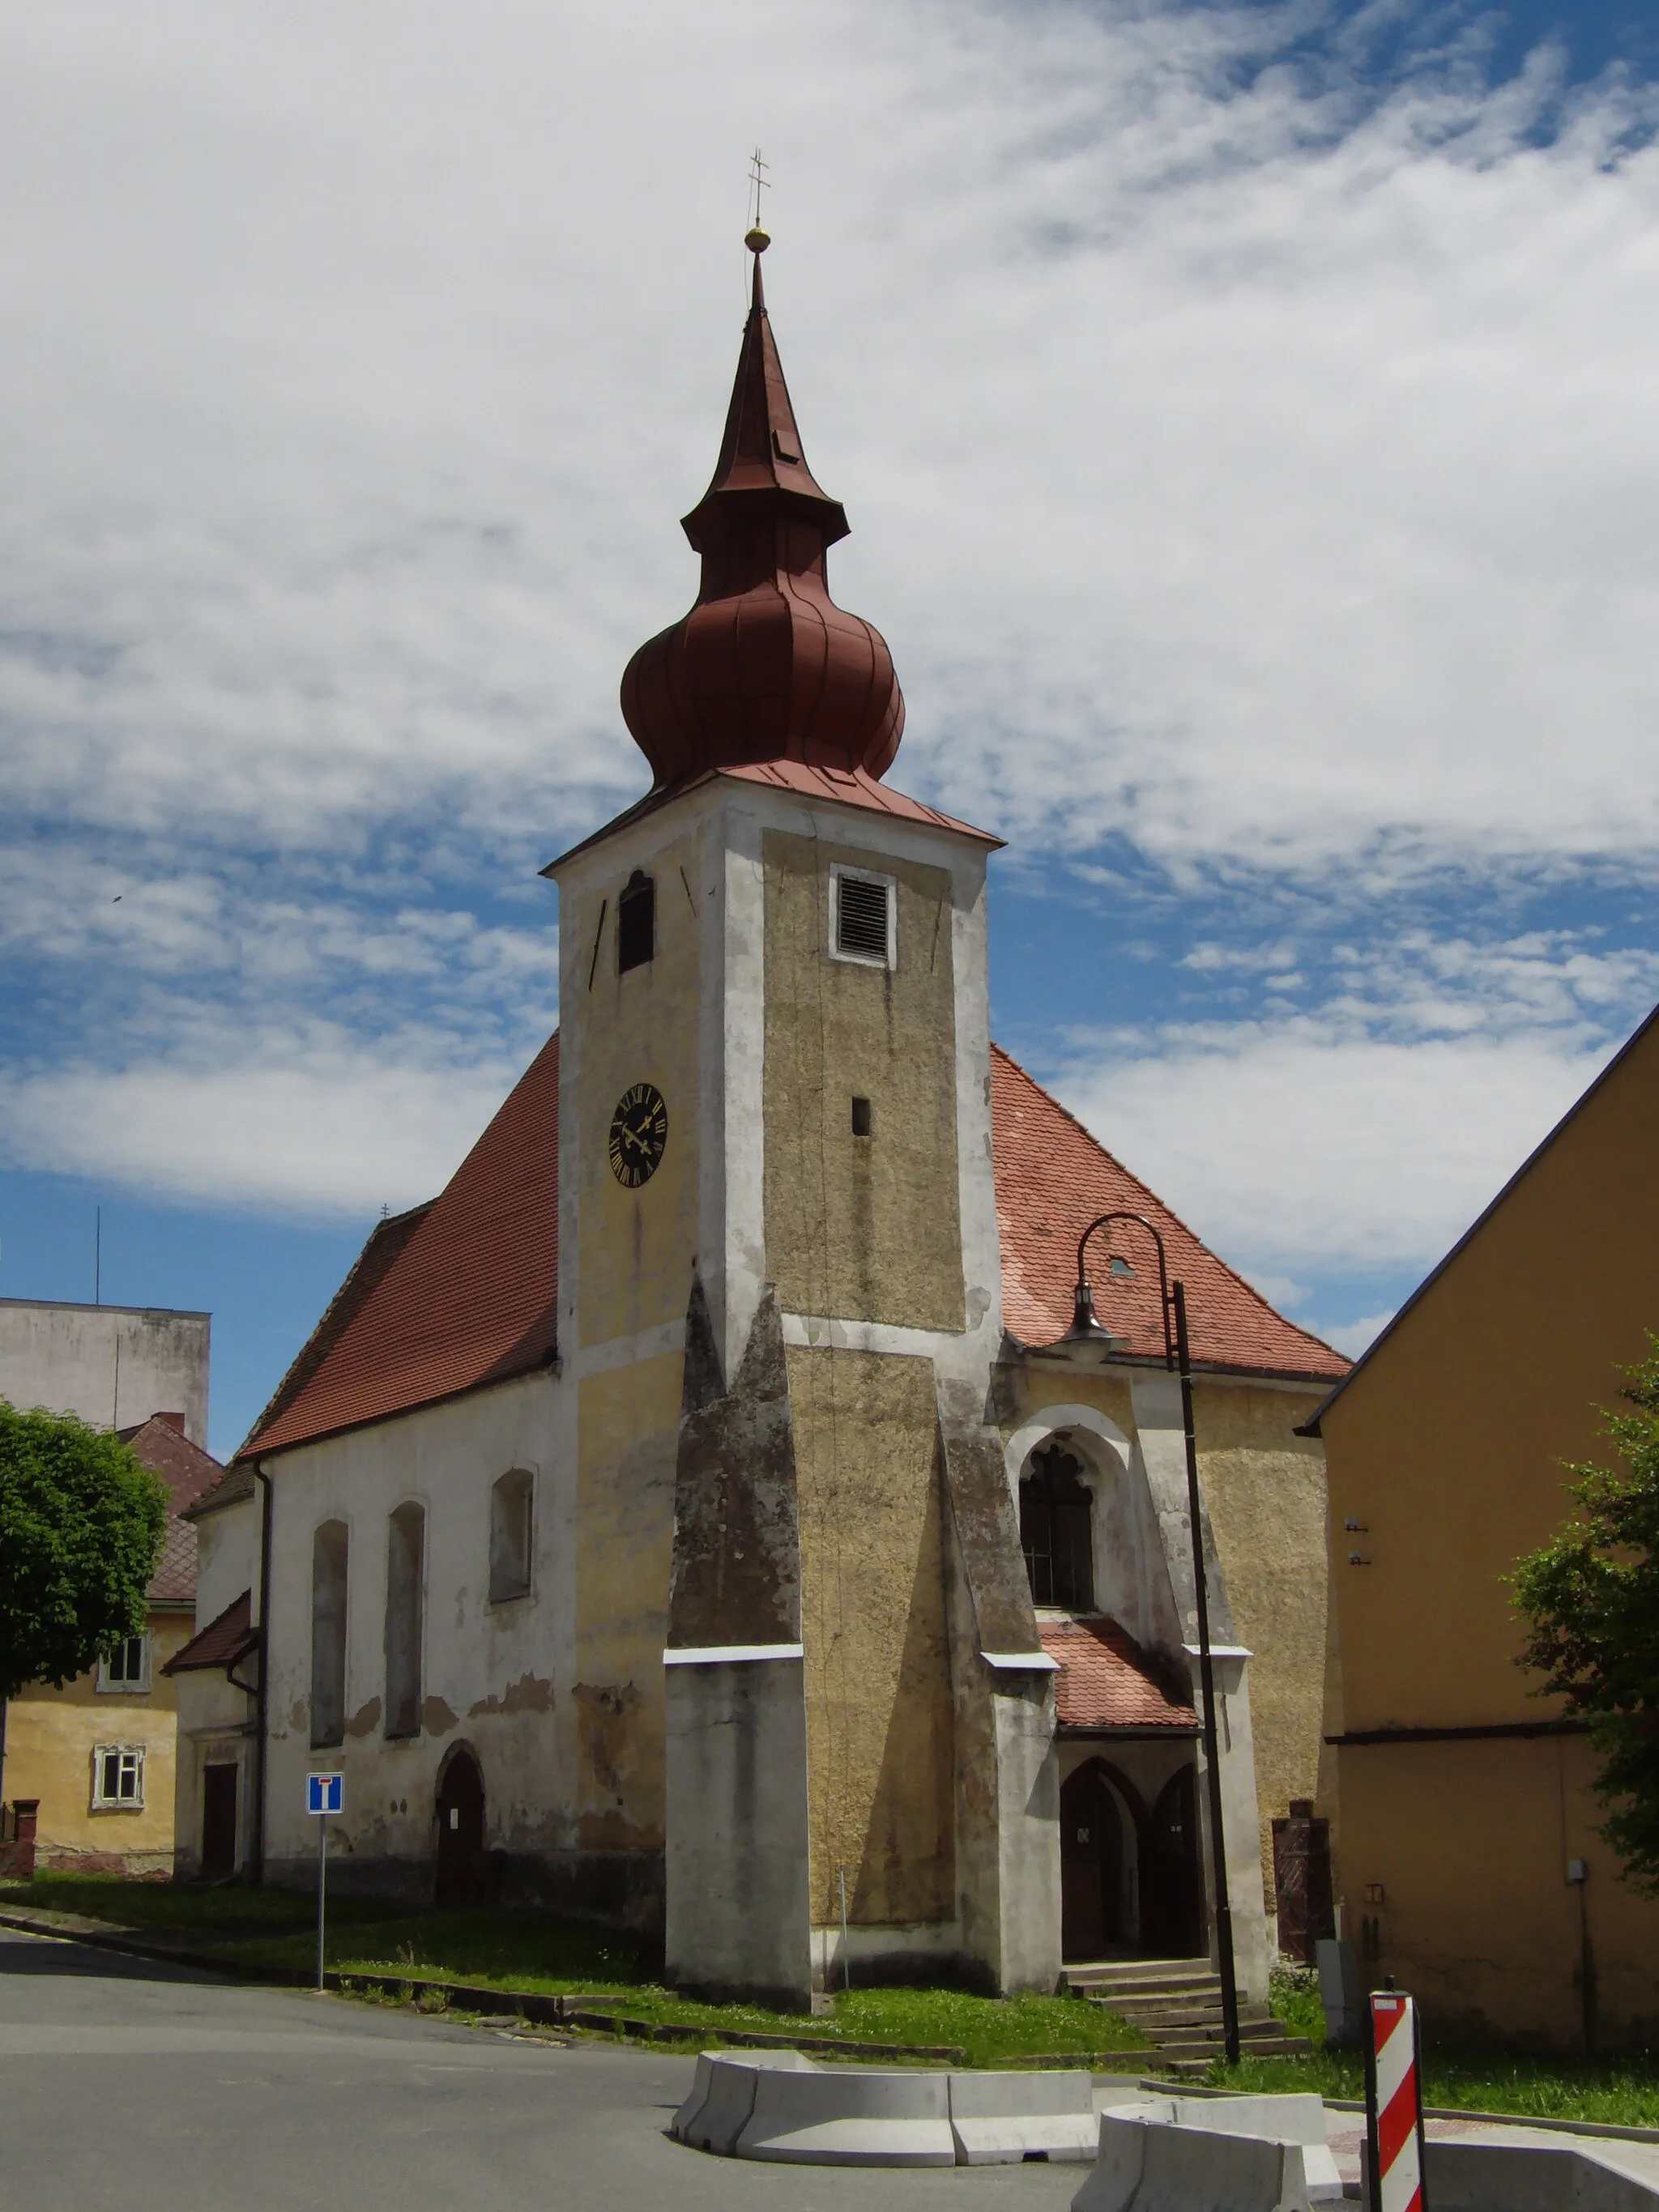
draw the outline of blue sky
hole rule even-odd
[[[15,12],[0,103],[0,385],[12,434],[0,543],[0,1295],[86,1297],[100,1205],[106,1298],[214,1310],[214,1446],[237,1443],[378,1214],[437,1189],[556,1017],[556,902],[535,869],[641,787],[615,693],[629,652],[689,601],[696,569],[676,527],[711,465],[742,318],[744,155],[757,137],[772,163],[769,298],[815,471],[850,512],[832,586],[890,638],[910,708],[894,782],[1007,836],[992,891],[994,1031],[1224,1252],[1300,1319],[1357,1350],[1659,996],[1654,781],[1659,26],[1635,6],[870,4],[590,9],[490,0],[452,20],[368,0],[349,13],[157,3]]]

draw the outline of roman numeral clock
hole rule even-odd
[[[668,1121],[665,1102],[653,1084],[638,1083],[629,1089],[618,1101],[611,1119],[609,1135],[609,1158],[613,1174],[626,1188],[637,1188],[649,1180],[661,1162],[666,1146]]]

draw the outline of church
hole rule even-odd
[[[1054,1988],[1064,1959],[1201,1956],[1210,1946],[1207,1785],[1195,1697],[1196,1614],[1180,1392],[1166,1362],[1156,1231],[1189,1310],[1226,1849],[1241,1986],[1263,1996],[1273,1946],[1263,1855],[1272,1819],[1321,1792],[1327,1580],[1322,1448],[1298,1431],[1347,1364],[1271,1308],[990,1040],[986,869],[1000,841],[895,788],[904,702],[884,639],[830,598],[826,555],[850,526],[809,467],[764,301],[757,230],[750,305],[714,478],[683,526],[702,568],[696,605],[629,663],[621,708],[653,779],[647,795],[545,870],[559,890],[560,1024],[439,1196],[379,1226],[197,1523],[208,1603],[181,1688],[198,1698],[180,1768],[180,1871],[192,1873],[201,1770],[235,1761],[241,1775],[239,1860],[257,1879],[312,1879],[305,1774],[343,1771],[334,1878],[414,1899],[528,1901],[659,1936],[671,1983],[794,2007],[842,1980],[927,1975],[1002,1991]],[[1124,1215],[1090,1246],[1102,1333],[1069,1342],[1081,1231],[1105,1212]]]

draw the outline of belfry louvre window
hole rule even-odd
[[[654,882],[636,869],[619,897],[617,923],[618,973],[623,973],[652,962],[654,956]]]
[[[891,964],[893,886],[889,878],[854,874],[839,868],[833,876],[833,946],[837,957],[884,966]]]
[[[142,1809],[143,1802],[143,1781],[144,1752],[142,1747],[99,1746],[94,1751],[92,1804],[97,1809]]]
[[[1038,1605],[1086,1613],[1094,1609],[1092,1568],[1092,1499],[1077,1458],[1056,1440],[1034,1450],[1019,1488],[1021,1541],[1034,1601]]]

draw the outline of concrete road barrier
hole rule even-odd
[[[1101,2116],[1096,2166],[1073,2200],[1073,2212],[1310,2212],[1302,2147],[1297,2144],[1124,2117],[1109,2111]]]
[[[1425,2196],[1437,2212],[1659,2212],[1659,2187],[1630,2172],[1596,2150],[1550,2143],[1517,2144],[1468,2139],[1431,2140],[1426,2144]]]
[[[1309,2093],[1205,2099],[1179,2097],[1157,2100],[1171,2106],[1170,2117],[1177,2125],[1299,2144],[1304,2149],[1304,2170],[1311,2203],[1340,2200],[1344,2194],[1341,2176],[1328,2146],[1326,2114],[1322,2098]]]
[[[771,2071],[757,2075],[752,2114],[736,2142],[738,2158],[783,2162],[862,2166],[949,2166],[957,2162],[949,2117],[948,2076],[940,2073],[815,2068],[809,2073]]]
[[[957,2164],[975,2165],[1020,2162],[1028,2159],[1087,2163],[1097,2154],[1098,2130],[1088,2072],[1079,2069],[1032,2073],[954,2072],[948,2077],[950,2116]]]
[[[813,2063],[795,2051],[745,2051],[739,2055],[716,2051],[699,2055],[692,2090],[677,2112],[669,2131],[672,2138],[696,2148],[727,2156],[734,2154],[738,2140],[752,2113],[757,2078],[763,2070],[816,2072]]]

